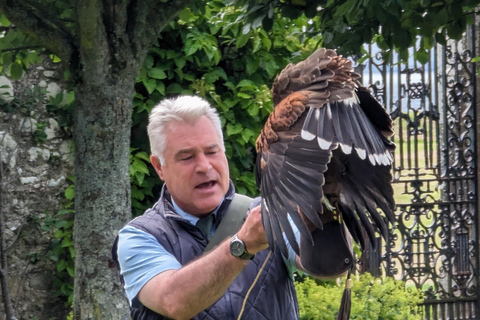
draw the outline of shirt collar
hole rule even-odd
[[[180,216],[185,219],[190,223],[193,225],[196,225],[197,221],[198,223],[199,218],[186,212],[179,207],[175,202],[172,197],[171,199],[175,212]],[[216,217],[219,209],[225,199],[224,197],[218,207],[212,212],[215,216]]]

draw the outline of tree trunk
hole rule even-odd
[[[3,180],[4,172],[3,167],[3,163],[0,159],[0,260],[0,284],[2,299],[5,311],[7,320],[16,320],[15,316],[11,298],[10,295],[10,291],[8,283],[8,273],[7,252],[7,248],[5,236],[5,219],[2,201],[3,201]]]
[[[128,303],[123,293],[116,268],[110,264],[111,254],[110,249],[119,228],[131,218],[131,209],[129,167],[129,157],[132,99],[134,90],[133,86],[135,77],[127,72],[115,79],[108,79],[101,81],[90,72],[84,70],[83,84],[77,87],[76,93],[75,132],[75,220],[74,224],[75,264],[74,319],[129,319]],[[107,69],[103,66],[98,68]]]

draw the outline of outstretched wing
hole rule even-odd
[[[354,73],[350,61],[339,56],[332,50],[319,49],[304,61],[297,64],[287,66],[276,79],[272,90],[275,107],[257,140],[257,179],[262,195],[262,216],[270,248],[279,248],[286,256],[287,248],[283,237],[285,236],[297,254],[303,256],[290,222],[294,223],[301,233],[301,242],[307,242],[314,249],[316,238],[311,232],[323,228],[325,223],[334,219],[345,222],[355,240],[365,244],[365,233],[372,239],[377,226],[386,237],[386,224],[376,207],[380,208],[393,221],[393,192],[390,185],[391,181],[390,169],[392,161],[390,150],[393,146],[382,133],[392,134],[391,119],[383,108],[366,89],[358,88],[356,82],[358,75]]]

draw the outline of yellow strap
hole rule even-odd
[[[269,253],[264,261],[262,266],[258,272],[256,277],[254,280],[254,281],[247,292],[247,293],[244,299],[241,310],[237,319],[237,320],[241,320],[241,315],[242,317],[245,308],[246,302],[252,290],[259,278],[261,273],[265,267],[267,262],[271,255],[272,251],[269,250]]]

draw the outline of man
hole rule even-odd
[[[209,238],[219,225],[235,193],[233,185],[229,178],[229,170],[224,146],[220,120],[214,109],[202,98],[191,96],[182,96],[176,99],[168,99],[161,102],[152,110],[149,120],[148,131],[151,147],[151,163],[164,184],[159,201],[142,215],[133,220],[120,231],[113,250],[114,260],[118,253],[118,261],[133,319],[238,319],[298,319],[298,307],[292,276],[296,264],[293,249],[289,257],[284,257],[278,252],[269,252],[259,206],[251,209],[243,225],[235,236],[244,243],[246,250],[240,256],[231,254],[230,239],[224,241],[208,254],[202,254]],[[199,219],[210,215],[214,216],[212,231],[205,234],[196,226]]]

